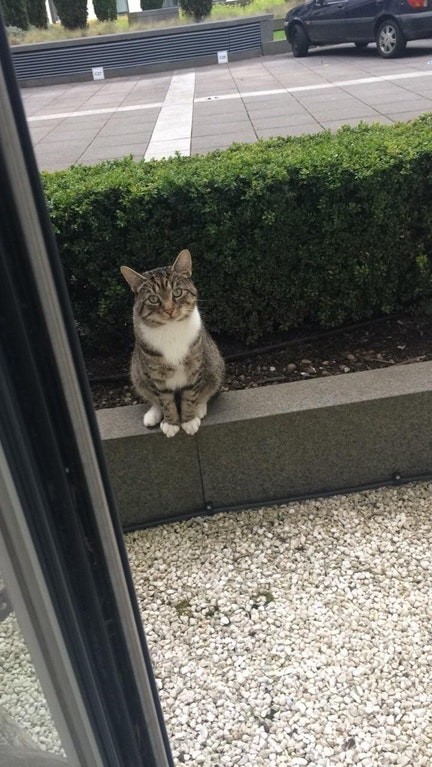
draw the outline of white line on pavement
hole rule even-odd
[[[102,114],[111,114],[119,112],[126,112],[133,111],[156,108],[160,108],[164,102],[158,102],[154,103],[133,105],[124,107],[115,107],[78,111],[59,113],[54,113],[46,115],[34,115],[28,118],[28,122],[61,119],[73,117],[77,117]]]
[[[191,107],[196,103],[209,101],[237,99],[273,95],[279,95],[287,93],[295,93],[334,88],[408,79],[432,76],[432,71],[425,72],[413,72],[398,74],[378,76],[349,80],[336,81],[332,83],[319,83],[311,85],[296,86],[289,88],[284,88],[245,92],[239,92],[224,95],[193,98],[193,87],[192,91],[192,97],[187,99]],[[28,118],[28,122],[35,122],[86,116],[92,115],[121,113],[131,111],[136,111],[154,108],[168,108],[167,99],[165,101],[147,104],[140,104],[128,106],[49,114],[43,115],[34,115]],[[181,95],[177,96],[173,90],[169,106],[176,115],[184,111],[184,105]],[[194,72],[186,75],[178,75],[173,77],[173,81],[177,78],[183,77],[195,78]],[[171,86],[167,96],[170,92]]]
[[[195,103],[217,100],[224,100],[272,95],[278,95],[286,93],[293,93],[310,91],[365,84],[372,84],[380,82],[422,77],[432,76],[432,71],[426,72],[418,72],[379,76],[349,80],[337,81],[330,83],[322,83],[261,91],[242,92],[212,97],[213,96],[196,98]]]
[[[146,160],[168,157],[176,152],[190,156],[195,80],[195,72],[182,74],[174,75],[162,106],[145,155]]]

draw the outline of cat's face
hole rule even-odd
[[[183,320],[193,312],[197,301],[197,291],[191,279],[192,263],[189,251],[183,249],[171,267],[160,268],[140,274],[127,267],[121,267],[122,273],[135,295],[134,313],[146,324],[153,327]]]

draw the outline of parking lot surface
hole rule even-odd
[[[373,44],[361,52],[351,45],[311,50],[306,58],[298,59],[286,54],[206,67],[99,81],[23,89],[22,93],[39,167],[44,170],[57,170],[76,164],[94,164],[102,160],[132,155],[137,159],[166,157],[178,152],[185,155],[200,154],[228,146],[235,142],[254,142],[261,138],[315,133],[327,129],[334,130],[345,124],[407,121],[425,112],[432,111],[432,42],[410,43],[403,58],[391,60],[380,59]]]

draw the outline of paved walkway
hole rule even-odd
[[[286,54],[215,66],[102,81],[23,89],[22,93],[40,168],[50,170],[62,169],[76,163],[90,164],[131,154],[137,159],[166,157],[177,151],[185,155],[203,153],[239,142],[254,142],[260,138],[312,133],[362,121],[388,123],[408,120],[432,109],[432,43],[410,43],[404,57],[396,60],[381,60],[373,45],[364,51],[347,46],[315,50],[302,60]]]

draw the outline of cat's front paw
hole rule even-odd
[[[181,424],[182,428],[186,433],[190,435],[194,435],[198,430],[200,426],[201,419],[197,416],[190,420]]]
[[[161,421],[160,427],[164,434],[169,438],[173,437],[177,434],[180,428],[179,426],[174,424],[170,424],[165,421]]]
[[[145,414],[143,419],[143,423],[146,428],[150,428],[155,426],[159,424],[162,419],[162,412],[161,408],[157,405],[153,405]]]

